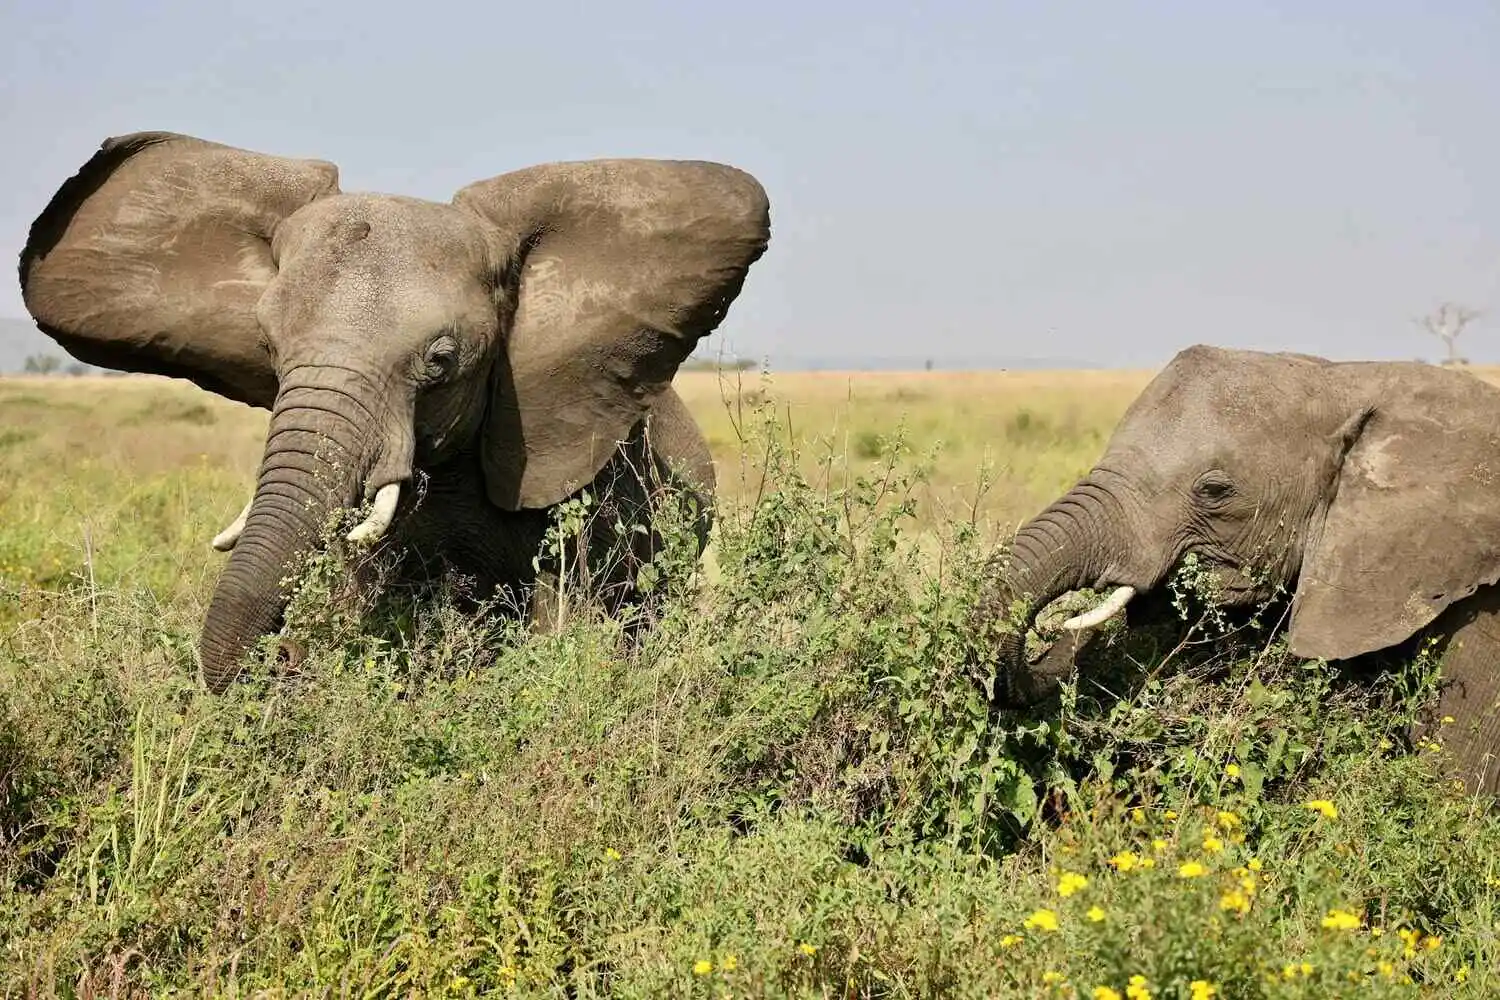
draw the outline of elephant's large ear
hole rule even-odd
[[[1500,579],[1500,425],[1500,392],[1469,375],[1437,369],[1421,371],[1405,366],[1380,366],[1396,373],[1376,406],[1349,441],[1323,524],[1309,536],[1293,606],[1289,637],[1292,652],[1309,658],[1344,659],[1398,644],[1412,636],[1451,604]]]
[[[484,429],[482,460],[489,499],[504,509],[535,508],[554,504],[591,480],[701,339],[718,325],[769,240],[769,206],[764,190],[750,175],[725,165],[692,161],[606,160],[543,165],[507,174],[462,189],[453,202],[482,216],[498,229],[516,307],[505,349],[496,362],[495,382]]]
[[[337,170],[331,163],[266,156],[172,133],[150,132],[109,139],[78,173],[64,183],[34,223],[19,263],[23,299],[40,328],[80,361],[111,368],[186,378],[223,396],[269,408],[278,383],[254,313],[257,301],[276,272],[270,241],[279,222],[314,199],[337,191]]]

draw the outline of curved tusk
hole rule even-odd
[[[1119,613],[1135,595],[1135,588],[1128,586],[1121,586],[1111,593],[1109,597],[1091,611],[1068,619],[1061,624],[1064,630],[1077,631],[1097,627]]]
[[[351,530],[346,537],[349,542],[358,543],[372,543],[380,539],[389,527],[394,516],[400,495],[400,483],[389,483],[378,490],[375,496],[371,513],[365,520]]]
[[[235,520],[212,539],[211,546],[216,550],[223,552],[233,549],[244,530],[253,502],[253,498],[248,502]]]

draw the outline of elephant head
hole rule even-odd
[[[1195,553],[1227,605],[1258,603],[1285,587],[1293,596],[1288,639],[1295,656],[1342,660],[1398,645],[1424,628],[1451,605],[1500,578],[1500,391],[1469,375],[1418,363],[1336,363],[1309,356],[1227,350],[1198,346],[1178,354],[1129,407],[1098,462],[1074,487],[1020,529],[980,608],[989,620],[1020,611],[1020,622],[1000,631],[998,665],[1010,701],[1032,701],[1056,679],[1029,672],[1021,656],[1023,635],[1041,608],[1064,592],[1086,587],[1113,591],[1100,607],[1065,624],[1075,630],[1097,626],[1137,595],[1158,588],[1189,553]]]
[[[489,502],[504,511],[549,507],[589,482],[669,383],[698,340],[716,327],[769,240],[768,202],[759,184],[743,171],[703,161],[606,160],[542,165],[472,184],[446,204],[379,194],[341,194],[333,164],[268,156],[167,132],[111,138],[56,194],[34,224],[19,264],[24,301],[40,327],[79,360],[107,367],[186,378],[211,391],[272,412],[254,496],[239,524],[217,544],[234,549],[213,594],[200,645],[208,686],[222,691],[257,638],[276,630],[287,599],[281,580],[295,556],[313,546],[329,512],[373,499],[373,511],[350,537],[370,541],[386,531],[415,468],[474,452]]]

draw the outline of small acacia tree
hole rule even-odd
[[[1468,324],[1481,315],[1479,311],[1451,302],[1443,302],[1436,309],[1417,320],[1418,324],[1428,332],[1442,340],[1447,350],[1447,355],[1440,363],[1444,365],[1459,365],[1467,362],[1457,354],[1456,341]]]
[[[38,354],[29,356],[24,360],[23,371],[29,374],[52,374],[60,369],[62,363],[56,356]]]

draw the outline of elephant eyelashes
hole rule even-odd
[[[1203,476],[1194,484],[1193,491],[1197,497],[1210,503],[1220,502],[1228,498],[1234,491],[1233,484],[1220,473],[1208,473]]]
[[[416,367],[419,379],[430,384],[443,381],[453,372],[458,362],[459,348],[455,339],[447,334],[438,337],[428,345],[421,360]]]

